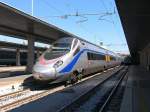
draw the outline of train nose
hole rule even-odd
[[[50,69],[47,71],[37,71],[33,73],[33,77],[38,80],[52,80],[56,79],[56,73],[55,69]]]

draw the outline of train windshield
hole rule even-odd
[[[47,60],[54,59],[62,56],[66,54],[70,51],[72,42],[73,39],[71,38],[63,38],[59,40],[54,43],[44,54],[44,58]]]

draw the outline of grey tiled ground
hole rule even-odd
[[[150,72],[147,71],[143,69],[139,66],[131,66],[128,73],[129,77],[128,76],[127,86],[125,91],[124,98],[122,103],[121,112],[150,112]]]

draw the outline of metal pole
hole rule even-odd
[[[32,15],[33,17],[34,11],[33,10],[34,10],[33,6],[34,4],[34,0],[32,0]]]

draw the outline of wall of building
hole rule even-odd
[[[150,70],[150,44],[149,42],[148,46],[145,47],[140,53],[140,65],[145,68],[145,69]]]

